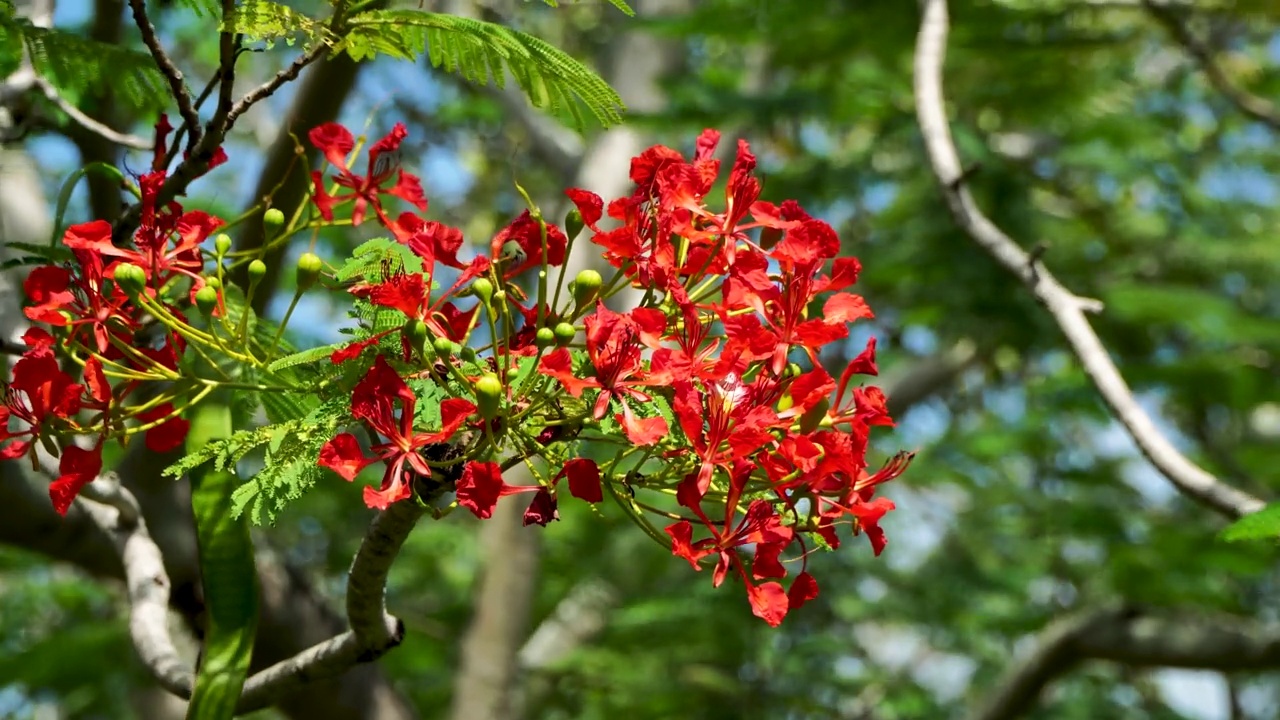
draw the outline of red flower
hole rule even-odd
[[[538,485],[528,486],[510,486],[503,481],[501,468],[495,463],[468,461],[465,466],[462,474],[456,484],[457,504],[468,509],[480,519],[487,519],[491,517],[497,502],[501,497],[524,492],[541,492],[545,489]],[[539,499],[535,497],[535,503],[539,503]],[[541,518],[541,513],[535,513]]]
[[[24,282],[24,291],[35,304],[23,310],[29,319],[58,327],[68,326],[73,328],[67,343],[83,342],[103,354],[108,354],[111,336],[128,338],[138,326],[128,299],[113,283],[106,283],[102,253],[89,245],[72,251],[78,265],[75,274],[63,267],[47,266],[34,269]],[[97,233],[100,229],[95,222],[71,227],[64,238],[74,246],[81,233]],[[94,340],[86,341],[79,338],[79,332],[87,326]],[[109,241],[110,225],[96,220],[104,226]]]
[[[0,450],[0,460],[19,458],[34,448],[32,442],[46,433],[48,424],[58,419],[66,420],[80,410],[84,387],[61,369],[56,359],[48,349],[38,347],[28,351],[13,367],[13,382],[4,387],[4,405],[0,407],[0,442],[10,443]],[[9,418],[19,419],[29,426],[26,430],[15,432],[8,430]]]
[[[770,504],[758,499],[750,505],[741,521],[732,527],[727,521],[723,529],[714,523],[705,522],[712,536],[695,542],[692,538],[693,527],[689,521],[682,520],[664,529],[672,539],[672,553],[687,560],[697,570],[701,569],[698,561],[710,555],[717,555],[717,562],[713,577],[713,586],[720,587],[730,569],[736,569],[746,588],[753,613],[774,627],[780,624],[789,608],[788,597],[778,582],[766,582],[757,586],[752,580],[785,576],[785,571],[778,562],[778,556],[794,537],[794,530],[783,525]],[[750,577],[738,555],[738,548],[753,544],[755,558]],[[808,588],[802,588],[800,595],[808,595]]]
[[[707,492],[716,466],[728,468],[736,458],[749,457],[774,442],[769,430],[777,421],[777,414],[769,407],[760,405],[748,386],[744,385],[736,374],[730,373],[718,382],[709,382],[705,393],[691,382],[676,382],[673,409],[686,437],[702,462],[697,478],[698,498]]]
[[[512,278],[531,268],[541,266],[543,261],[543,248],[542,225],[526,210],[492,238],[490,245],[490,260],[492,264],[501,265],[503,278]],[[567,239],[560,227],[547,223],[546,228],[546,261],[549,266],[559,266],[564,263],[567,244]]]
[[[638,387],[666,384],[672,380],[666,372],[647,372],[642,365],[642,340],[655,344],[666,325],[665,317],[659,309],[637,308],[625,314],[614,313],[598,301],[596,311],[585,318],[587,352],[594,370],[594,376],[580,379],[573,375],[568,350],[560,349],[544,357],[539,365],[542,371],[559,380],[571,395],[578,397],[586,387],[600,389],[593,410],[593,417],[598,420],[607,414],[610,400],[617,399],[624,411],[616,416],[630,439],[639,446],[653,444],[669,431],[662,417],[642,419],[635,416],[627,402],[628,397],[647,403],[652,399]]]
[[[59,466],[60,476],[50,485],[49,493],[55,509],[59,514],[65,516],[71,504],[85,485],[93,481],[102,470],[101,443],[88,451],[72,444],[63,448]]]
[[[366,175],[357,175],[347,168],[347,156],[354,148],[354,138],[348,129],[335,123],[326,123],[311,130],[309,137],[312,144],[323,153],[326,159],[338,172],[333,181],[352,192],[330,196],[324,186],[323,172],[313,170],[312,177],[315,191],[314,200],[324,219],[333,220],[333,207],[348,200],[354,200],[351,220],[354,226],[363,223],[367,207],[371,204],[382,223],[390,227],[394,223],[384,213],[379,196],[383,194],[399,197],[425,212],[427,204],[419,179],[400,168],[400,145],[408,133],[403,123],[397,123],[390,132],[369,149]],[[381,187],[394,173],[397,177],[396,184],[387,190]]]
[[[391,503],[411,497],[411,472],[430,477],[431,470],[418,452],[425,446],[447,441],[477,408],[468,401],[457,398],[446,399],[441,404],[442,427],[438,432],[416,432],[413,427],[417,398],[383,356],[379,355],[370,370],[354,389],[351,412],[354,417],[365,422],[388,441],[371,446],[372,457],[365,456],[355,436],[349,433],[339,434],[322,448],[318,462],[351,482],[364,467],[381,459],[387,466],[380,489],[364,487],[364,500],[370,508],[386,509]],[[396,418],[394,404],[398,400],[400,404],[400,416]]]

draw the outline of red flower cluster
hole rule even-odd
[[[380,490],[365,488],[365,503],[377,508],[410,496],[410,476],[432,474],[419,452],[428,444],[464,441],[473,452],[456,479],[457,504],[486,519],[503,495],[533,492],[525,523],[556,520],[555,487],[565,477],[572,496],[599,503],[604,488],[674,487],[677,504],[690,513],[666,527],[673,553],[701,570],[703,559],[714,563],[713,583],[719,586],[732,571],[744,583],[753,612],[773,626],[819,592],[804,563],[811,544],[838,547],[840,523],[867,535],[876,555],[886,544],[879,522],[894,503],[875,494],[879,485],[903,473],[911,456],[901,453],[878,471],[869,471],[866,457],[870,427],[892,424],[880,390],[853,386],[854,375],[876,375],[874,339],[835,381],[818,360],[824,346],[848,338],[848,324],[873,315],[861,297],[846,291],[861,270],[857,259],[837,257],[841,245],[834,229],[790,201],[778,206],[762,201],[750,147],[740,140],[719,213],[705,205],[719,174],[716,131],[703,132],[692,160],[659,145],[633,159],[634,193],[607,204],[592,192],[574,189],[567,192],[605,260],[652,301],[623,313],[610,310],[602,299],[558,309],[544,293],[532,304],[511,280],[530,268],[560,265],[568,242],[562,230],[527,212],[492,239],[489,254],[459,263],[461,232],[406,212],[393,222],[382,210],[377,189],[393,167],[381,155],[395,149],[404,133],[395,131],[371,150],[367,177],[343,174],[336,182],[353,190],[356,223],[365,204],[372,205],[380,221],[424,262],[422,274],[392,268],[351,288],[350,293],[375,306],[395,309],[439,339],[465,345],[485,308],[491,317],[513,317],[520,322],[492,326],[490,368],[502,369],[505,356],[536,355],[539,373],[556,386],[502,379],[504,405],[521,413],[558,387],[574,399],[589,395],[584,423],[616,422],[629,445],[663,470],[638,474],[583,458],[560,460],[561,473],[535,486],[508,486],[496,461],[500,446],[479,439],[503,430],[501,419],[482,413],[480,395],[443,400],[439,430],[414,429],[415,399],[400,375],[430,376],[452,393],[466,395],[470,385],[454,382],[465,366],[455,357],[423,351],[415,357],[407,330],[403,333],[396,371],[380,353],[353,392],[352,415],[378,434],[369,456],[351,434],[341,433],[326,445],[319,462],[351,480],[360,469],[382,458],[387,467]],[[583,348],[537,341],[535,331],[580,320],[586,334]],[[350,148],[349,134],[324,125],[311,136],[339,168]],[[456,304],[479,278],[503,290],[502,297],[465,310]],[[334,363],[352,361],[394,330],[369,335],[333,354]],[[433,297],[431,289],[437,263],[459,270],[459,279]],[[396,194],[424,209],[426,202],[401,171]],[[321,213],[329,213],[334,198],[316,191]],[[784,589],[788,561],[800,561],[800,569]],[[545,430],[536,443],[569,442]],[[607,213],[614,227],[601,227]]]
[[[159,347],[139,343],[135,336],[144,331],[150,313],[134,303],[114,276],[117,269],[127,263],[141,269],[145,279],[143,293],[179,318],[182,312],[165,302],[163,290],[175,281],[188,280],[191,294],[203,286],[201,245],[223,222],[201,211],[185,211],[176,202],[157,208],[158,195],[166,179],[166,170],[156,169],[138,178],[142,211],[140,225],[129,248],[112,244],[112,226],[102,219],[69,227],[62,242],[71,252],[71,263],[36,267],[23,282],[29,304],[24,311],[29,320],[54,327],[57,337],[35,327],[24,336],[28,349],[13,367],[13,381],[6,386],[0,416],[1,460],[35,454],[36,441],[52,449],[54,437],[69,434],[96,435],[91,451],[69,444],[61,449],[60,476],[49,489],[55,508],[63,515],[81,488],[100,472],[102,441],[119,429],[123,418],[112,414],[140,384],[135,380],[111,387],[103,367],[122,377],[137,376],[157,367],[175,371],[185,346],[180,336],[165,334]],[[147,447],[165,453],[180,446],[189,427],[170,403],[147,404],[131,414],[146,430]],[[77,384],[53,357],[55,347],[83,356],[83,381]],[[157,127],[157,164],[163,155],[166,135],[171,129],[163,115]],[[24,422],[28,429],[15,432],[8,429],[11,418]],[[225,153],[217,152],[210,167],[225,161]],[[86,410],[97,414],[82,419]]]
[[[683,437],[667,458],[698,458],[678,487],[678,502],[697,516],[666,527],[674,553],[699,568],[702,558],[716,558],[713,583],[719,585],[732,567],[745,584],[754,613],[773,625],[818,593],[816,581],[802,569],[786,592],[776,580],[789,575],[778,557],[794,544],[805,554],[804,531],[818,534],[829,547],[840,544],[834,525],[845,521],[868,536],[877,555],[886,543],[878,521],[894,504],[873,496],[878,485],[901,474],[911,456],[902,453],[878,473],[867,473],[866,453],[870,426],[892,424],[878,388],[848,389],[855,374],[875,375],[874,340],[841,374],[835,411],[829,410],[829,397],[838,386],[818,361],[822,347],[848,336],[848,323],[873,315],[861,297],[842,291],[854,282],[861,267],[855,258],[836,258],[841,243],[832,228],[789,201],[780,207],[758,200],[761,184],[751,175],[757,161],[742,140],[726,186],[724,212],[712,212],[704,203],[717,178],[720,162],[712,157],[720,135],[710,130],[700,136],[692,162],[667,147],[652,147],[632,162],[633,195],[610,202],[607,214],[620,224],[610,231],[598,227],[605,204],[598,196],[578,189],[569,192],[607,260],[650,294],[665,298],[662,313],[645,307],[632,311],[625,325],[602,305],[587,320],[587,349],[595,377],[578,379],[568,374],[564,355],[543,358],[544,371],[561,379],[570,394],[592,385],[601,387],[596,415],[607,397],[643,397],[642,387],[672,384],[672,405]],[[660,417],[640,427],[623,401],[620,420],[633,444],[646,445],[668,435]],[[713,519],[703,504],[713,486],[724,500],[722,519]],[[782,238],[770,248],[752,240],[747,229],[767,229],[763,237]],[[811,365],[809,372],[788,372],[789,359],[797,353]],[[653,352],[647,368],[641,363],[640,345]],[[716,321],[724,328],[723,339],[710,336]],[[825,293],[821,314],[810,311]],[[591,327],[610,327],[607,333],[592,334]],[[753,559],[748,564],[740,551],[749,548]],[[705,536],[694,540],[696,524]]]

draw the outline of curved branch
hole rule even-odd
[[[1142,0],[1144,6],[1149,13],[1166,28],[1175,41],[1194,59],[1214,87],[1243,114],[1276,130],[1280,130],[1280,108],[1264,99],[1254,95],[1235,85],[1215,58],[1213,49],[1194,35],[1178,15],[1167,4],[1153,0]]]
[[[1215,670],[1227,672],[1280,668],[1280,629],[1243,618],[1228,616],[1205,616],[1202,612],[1162,613],[1135,607],[1112,606],[1082,611],[1056,620],[1043,631],[1030,655],[1002,678],[995,691],[968,720],[1008,720],[1025,714],[1033,708],[1043,690],[1056,679],[1084,661],[1105,660],[1135,667],[1172,667]]]
[[[1181,493],[1233,519],[1263,509],[1264,501],[1228,485],[1190,461],[1172,445],[1138,403],[1083,313],[1098,308],[1098,302],[1078,297],[1061,285],[1041,264],[987,218],[977,206],[965,183],[965,178],[946,117],[941,75],[949,26],[946,0],[924,0],[922,20],[916,47],[914,67],[917,115],[929,159],[955,221],[982,249],[1024,283],[1053,316],[1101,397],[1146,457]]]
[[[132,641],[144,665],[166,690],[185,699],[191,696],[193,685],[193,673],[182,660],[173,644],[168,627],[169,579],[165,570],[161,551],[149,534],[136,500],[112,473],[98,478],[84,488],[76,503],[112,541],[124,568],[129,606],[129,628]]]
[[[410,532],[425,512],[425,506],[414,499],[395,503],[375,517],[355,557],[348,577],[347,596],[347,615],[351,630],[331,638],[256,673],[246,681],[237,708],[238,713],[250,712],[272,704],[275,699],[312,681],[338,676],[356,664],[375,660],[401,643],[404,633],[403,623],[386,612],[385,593],[388,572]]]

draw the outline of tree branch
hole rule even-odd
[[[151,150],[154,146],[153,140],[119,132],[87,115],[62,97],[48,81],[40,77],[35,77],[34,84],[44,96],[83,129],[111,143],[138,150]]]
[[[339,676],[354,665],[375,660],[401,643],[404,635],[404,623],[387,613],[385,603],[386,580],[390,568],[409,534],[425,512],[425,506],[413,498],[393,504],[374,518],[355,557],[348,577],[346,606],[350,630],[256,673],[247,679],[236,712],[245,713],[268,706],[277,698],[312,681]]]
[[[201,125],[190,94],[185,85],[184,76],[164,49],[147,14],[145,0],[128,0],[135,23],[140,31],[141,37],[156,63],[157,67],[166,79],[184,122],[190,129],[188,148],[193,147],[201,138]]]
[[[1174,39],[1195,61],[1208,78],[1212,86],[1243,114],[1276,130],[1280,130],[1280,109],[1271,103],[1246,91],[1235,84],[1215,58],[1213,49],[1205,42],[1196,37],[1169,4],[1155,0],[1142,0],[1144,6],[1150,15],[1163,25]]]
[[[168,625],[168,608],[170,585],[160,549],[149,535],[136,500],[128,490],[120,486],[118,478],[110,474],[98,478],[85,488],[76,503],[111,540],[121,560],[124,569],[129,605],[129,628],[133,643],[144,665],[166,690],[184,699],[190,697],[193,686],[193,674],[179,656],[170,636]]]
[[[1280,667],[1280,628],[1249,619],[1223,615],[1206,616],[1201,612],[1163,612],[1134,607],[1112,606],[1081,611],[1055,620],[1041,634],[1030,656],[1021,661],[1000,680],[996,690],[968,720],[1009,720],[1031,711],[1045,687],[1083,661],[1105,660],[1135,667],[1172,667],[1216,670],[1225,672],[1259,670]]]
[[[982,249],[1024,283],[1053,316],[1098,392],[1145,456],[1181,493],[1233,519],[1260,510],[1265,504],[1262,500],[1225,484],[1186,458],[1163,436],[1145,411],[1141,408],[1085,316],[1085,311],[1097,309],[1098,303],[1072,294],[982,213],[964,183],[961,164],[948,124],[942,87],[942,69],[949,26],[946,0],[923,0],[923,14],[915,55],[915,92],[918,118],[929,159],[955,221]]]

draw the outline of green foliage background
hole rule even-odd
[[[956,347],[971,348],[977,360],[903,415],[896,433],[880,435],[877,451],[920,450],[913,468],[888,493],[900,506],[885,522],[891,545],[877,560],[860,541],[812,559],[823,594],[774,632],[752,618],[738,588],[711,589],[709,577],[670,557],[622,518],[565,503],[562,521],[546,528],[533,617],[536,624],[584,579],[608,582],[620,595],[604,630],[557,664],[526,675],[522,686],[530,718],[957,718],[989,691],[1033,634],[1066,610],[1119,599],[1205,613],[1220,611],[1275,618],[1275,543],[1230,543],[1217,539],[1226,522],[1174,495],[1117,430],[1042,308],[954,228],[928,171],[914,117],[910,70],[918,12],[900,0],[708,0],[673,18],[633,20],[583,4],[551,10],[519,5],[513,25],[605,70],[611,51],[628,32],[654,33],[681,55],[680,68],[663,82],[666,108],[631,118],[640,132],[685,150],[705,125],[748,138],[761,158],[768,199],[794,198],[831,220],[866,268],[859,286],[874,309],[886,384]],[[1269,499],[1279,494],[1280,262],[1277,132],[1238,114],[1136,3],[1056,0],[954,1],[946,83],[961,154],[980,166],[970,182],[985,211],[1023,245],[1047,242],[1046,263],[1071,290],[1107,303],[1095,326],[1130,384],[1184,450],[1216,475]],[[130,689],[146,681],[129,658],[119,595],[104,585],[15,550],[0,551],[0,676],[25,696],[54,696],[67,718],[126,717]],[[482,239],[520,207],[510,177],[550,203],[566,181],[531,151],[532,140],[492,95],[449,78],[378,61],[377,73],[349,108],[352,124],[388,96],[376,82],[431,82],[433,98],[405,91],[380,107],[377,123],[404,118],[412,133],[406,159],[444,151],[462,160],[469,182],[451,185],[424,172],[433,217],[465,228],[471,240]],[[418,528],[393,572],[390,603],[409,627],[406,642],[381,662],[426,718],[444,715],[479,572],[475,523],[458,516]],[[358,489],[329,477],[281,515],[269,535],[290,561],[335,596],[367,517]],[[1091,663],[1064,678],[1043,700],[1036,718],[1195,718],[1170,703],[1152,673]],[[1201,12],[1192,28],[1215,39],[1236,79],[1261,98],[1280,98],[1275,7],[1261,0],[1240,0]],[[1273,718],[1280,704],[1276,675],[1235,676],[1251,717]],[[206,187],[212,202],[230,203],[236,190],[214,176]],[[336,232],[323,238],[336,253],[364,238]],[[265,73],[289,51],[284,42],[260,59]],[[181,38],[195,27],[174,20],[165,30]],[[254,138],[240,135],[238,152],[252,152]],[[192,64],[210,50],[194,43]]]

